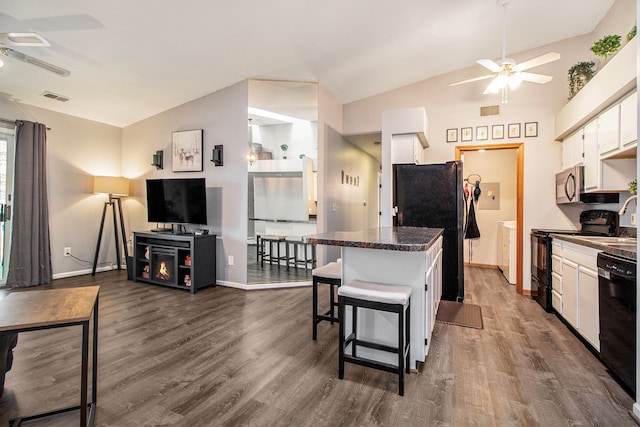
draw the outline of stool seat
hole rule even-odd
[[[285,236],[271,235],[261,235],[261,239],[266,240],[274,240],[283,241],[285,240]]]
[[[404,373],[409,374],[410,352],[410,301],[412,290],[411,286],[399,285],[390,285],[358,280],[354,280],[338,288],[339,355],[339,364],[338,375],[339,379],[344,379],[344,366],[346,362],[398,374],[398,391],[400,395],[404,396]],[[397,347],[361,338],[358,334],[358,311],[361,308],[397,314],[398,327]],[[393,354],[397,357],[397,363],[393,364],[373,359],[357,353],[360,346]],[[347,305],[351,307],[351,332],[347,335],[345,319]]]
[[[389,285],[363,281],[358,280],[354,280],[338,288],[338,295],[353,298],[369,301],[391,304],[397,304],[406,305],[410,299],[412,291],[411,286],[397,285]]]
[[[341,264],[337,262],[331,262],[323,266],[319,267],[312,270],[312,275],[321,277],[325,278],[336,279],[341,279]]]

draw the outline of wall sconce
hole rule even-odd
[[[223,166],[223,145],[215,145],[213,150],[212,151],[212,155],[211,162],[213,162],[215,166]]]
[[[163,152],[162,150],[158,150],[152,157],[152,161],[151,165],[155,167],[159,170],[163,169]]]
[[[249,165],[253,165],[257,160],[257,155],[253,150],[249,151],[246,157]]]

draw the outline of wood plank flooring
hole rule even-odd
[[[279,267],[274,264],[265,263],[262,265],[257,261],[256,244],[248,245],[247,260],[247,276],[248,284],[280,283],[310,281],[312,280],[312,270],[301,268],[287,268],[283,266]]]
[[[246,291],[222,287],[203,289],[194,295],[174,289],[127,281],[124,271],[54,281],[53,287],[101,284],[100,302],[98,402],[96,420],[98,426],[191,426],[280,425],[313,426],[357,425],[406,426],[636,426],[629,414],[633,402],[600,363],[554,315],[547,314],[529,297],[517,295],[496,270],[473,267],[466,269],[466,301],[482,306],[484,330],[436,323],[430,355],[418,371],[406,377],[405,397],[398,396],[396,375],[347,364],[344,381],[337,378],[337,325],[320,323],[318,342],[311,341],[311,288]],[[0,426],[10,418],[74,404],[78,401],[80,328],[20,334],[13,370],[8,373],[5,394],[0,400]],[[29,425],[38,426],[78,426],[76,413]]]

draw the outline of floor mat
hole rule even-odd
[[[438,311],[436,317],[436,321],[443,323],[479,329],[483,329],[483,325],[481,307],[473,304],[450,301],[443,300],[440,301]]]

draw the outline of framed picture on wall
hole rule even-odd
[[[526,123],[525,124],[525,132],[524,136],[527,137],[537,137],[538,135],[538,123],[536,122],[528,122]]]
[[[457,142],[458,140],[458,129],[456,128],[452,129],[447,129],[447,133],[446,142],[448,143]]]
[[[181,131],[173,132],[172,137],[172,172],[180,172],[203,171],[203,129],[197,129],[195,130]]]
[[[504,137],[504,125],[493,125],[492,128],[492,139],[503,139]]]
[[[487,140],[488,138],[488,126],[479,126],[477,127],[476,128],[476,140],[478,141]]]
[[[473,137],[472,127],[466,127],[465,128],[461,128],[461,141],[465,142],[468,141],[472,141]]]
[[[520,138],[521,132],[521,128],[520,123],[513,123],[508,125],[508,137],[511,138]]]

